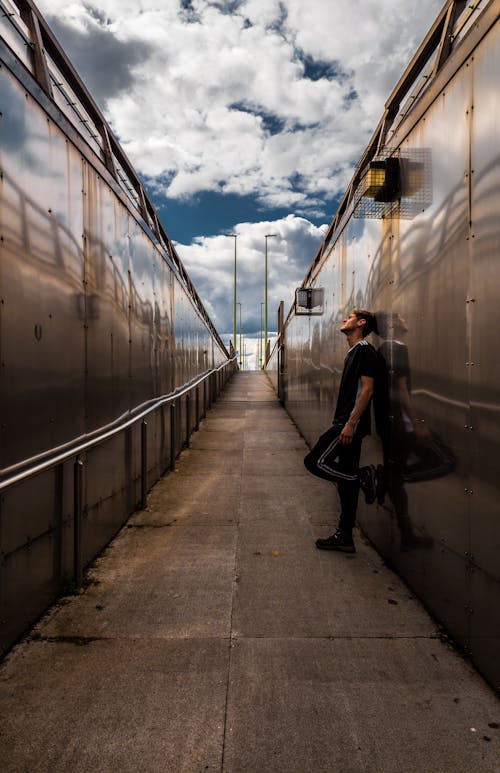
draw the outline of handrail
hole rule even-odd
[[[177,400],[190,391],[198,386],[212,375],[217,373],[232,362],[236,361],[237,356],[228,359],[221,365],[206,372],[195,380],[169,394],[156,399],[152,405],[115,427],[105,431],[94,437],[81,442],[74,443],[65,450],[51,457],[0,481],[0,492],[14,485],[30,478],[83,453],[127,429],[137,422],[164,405]],[[33,461],[41,455],[0,471],[0,476],[7,474],[12,470],[34,462]]]

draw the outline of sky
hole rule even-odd
[[[275,330],[279,301],[284,300],[286,313],[333,217],[356,164],[381,117],[387,98],[440,10],[441,0],[288,0],[82,0],[38,0],[38,6],[107,119],[142,180],[212,320],[228,345],[233,333],[234,239],[229,234],[237,235],[237,291],[247,352],[246,367],[254,368],[265,282],[265,234],[276,234],[268,240],[268,289],[269,331]]]

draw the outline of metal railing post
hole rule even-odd
[[[217,395],[217,385],[223,385],[227,374],[224,367],[216,368],[175,392],[157,399],[154,404],[136,416],[132,416],[118,426],[114,422],[96,431],[86,440],[77,439],[30,459],[1,470],[0,493],[8,488],[67,461],[79,459],[81,454],[85,454],[109,439],[125,431],[125,461],[132,475],[132,436],[133,428],[148,415],[170,403],[171,409],[171,437],[174,441],[171,445],[171,458],[177,456],[175,442],[178,423],[182,421],[182,408],[179,402],[179,416],[175,416],[175,401],[182,401],[182,397],[203,385],[203,418],[207,417],[207,409],[211,407]],[[200,416],[200,396],[197,390],[197,429]],[[234,359],[227,362],[232,364],[231,376],[237,367]],[[135,499],[135,479],[134,481],[134,501]],[[179,439],[183,432],[179,431]],[[191,415],[189,425],[191,429]],[[163,436],[160,443],[164,443]]]
[[[160,465],[161,473],[163,473],[165,466],[165,412],[163,404],[160,408]]]
[[[200,407],[199,390],[199,386],[196,387],[195,398],[195,406],[196,418],[194,430],[196,433],[199,429]]]
[[[190,424],[191,414],[190,397],[189,392],[186,396],[186,439],[185,444],[188,449],[190,446]]]
[[[171,403],[170,410],[170,469],[171,471],[175,470],[175,412],[175,403]]]
[[[147,428],[147,422],[143,420],[141,424],[141,509],[145,509],[147,505]]]
[[[54,539],[53,558],[53,576],[55,581],[60,584],[62,573],[62,557],[63,553],[62,546],[62,535],[64,483],[64,465],[60,464],[54,468],[54,512],[53,535]]]
[[[74,508],[73,531],[73,576],[76,587],[80,587],[82,583],[83,568],[82,565],[82,511],[83,489],[83,462],[78,456],[74,464]]]

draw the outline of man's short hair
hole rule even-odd
[[[377,332],[377,324],[375,315],[369,311],[364,309],[355,308],[352,313],[355,314],[358,320],[365,319],[365,324],[362,329],[363,338],[367,336],[372,332]]]

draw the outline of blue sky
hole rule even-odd
[[[193,238],[203,236],[215,236],[222,233],[232,233],[235,224],[245,222],[260,222],[264,216],[269,221],[279,221],[291,213],[287,207],[278,208],[264,207],[254,196],[230,194],[223,195],[212,192],[201,192],[188,199],[168,199],[155,193],[153,188],[151,194],[158,212],[172,240],[185,244],[190,243]],[[331,212],[335,210],[338,203],[336,197],[325,201],[325,209]],[[325,218],[312,216],[308,219],[317,226],[321,226]]]
[[[164,224],[219,331],[228,342],[233,324],[232,296],[234,241],[226,234],[237,233],[238,293],[249,350],[254,348],[260,325],[260,305],[264,298],[264,234],[277,234],[269,243],[269,318],[274,322],[279,301],[284,299],[287,310],[332,218],[356,164],[382,114],[385,101],[442,6],[438,0],[399,0],[217,0],[39,0],[39,7],[108,120],[149,191]]]

